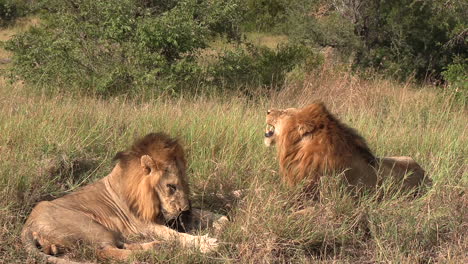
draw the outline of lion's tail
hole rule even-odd
[[[53,264],[90,264],[92,263],[84,262],[77,262],[60,258],[46,254],[38,249],[40,245],[39,241],[35,238],[32,232],[26,228],[24,228],[21,235],[21,238],[23,245],[28,253],[32,255],[38,256],[43,259],[48,263]]]

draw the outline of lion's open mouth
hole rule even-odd
[[[265,137],[271,137],[273,136],[275,131],[275,127],[273,125],[267,124],[265,135]]]

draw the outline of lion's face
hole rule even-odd
[[[267,111],[266,120],[266,128],[264,140],[265,146],[269,147],[275,144],[278,137],[282,134],[285,123],[291,116],[291,115],[299,110],[296,108],[289,108],[285,109],[271,109]]]
[[[159,199],[161,212],[166,221],[174,220],[183,214],[188,212],[190,210],[189,191],[185,173],[185,165],[183,161],[177,160],[167,163],[154,162],[149,156],[146,155],[141,158],[142,166],[149,175],[148,176],[156,180],[155,181],[154,187]]]
[[[171,220],[176,218],[183,213],[190,210],[190,203],[188,197],[188,191],[187,184],[185,181],[185,172],[181,170],[174,164],[167,167],[164,172],[158,185],[157,184],[158,193],[161,203],[161,210],[166,220]]]

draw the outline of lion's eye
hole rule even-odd
[[[169,193],[171,194],[175,193],[176,189],[177,189],[176,186],[177,185],[171,184],[167,184],[168,190],[169,188]]]

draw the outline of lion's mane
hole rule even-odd
[[[317,183],[322,175],[344,171],[347,180],[353,184],[362,183],[366,185],[373,185],[376,181],[375,173],[371,173],[372,168],[370,166],[375,164],[376,159],[370,150],[364,138],[362,137],[353,129],[340,122],[337,118],[328,111],[323,103],[314,103],[291,113],[288,116],[282,123],[281,134],[277,136],[278,155],[281,173],[285,181],[290,185],[295,185],[304,179],[308,179],[313,183]]]

